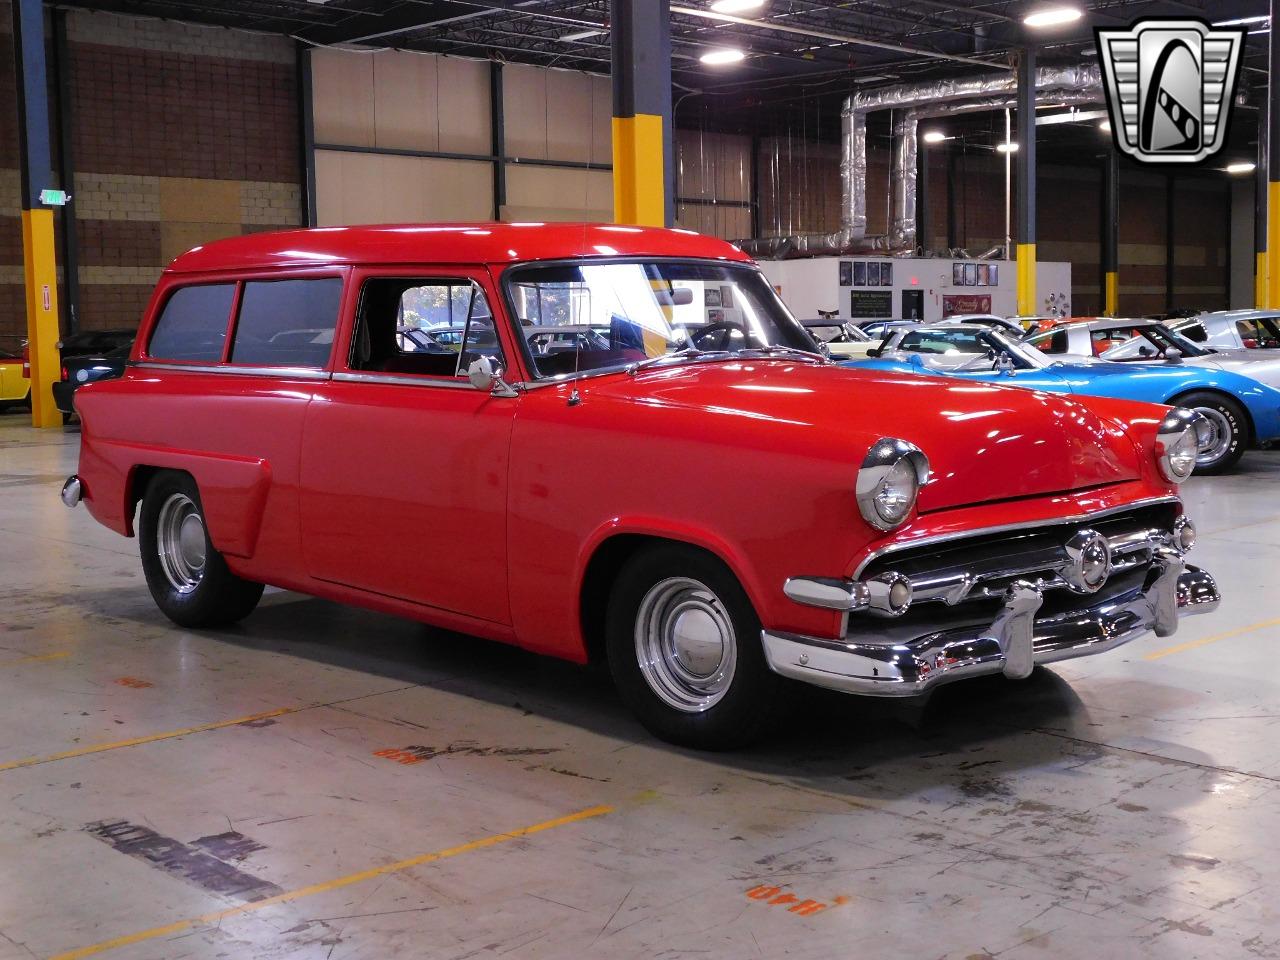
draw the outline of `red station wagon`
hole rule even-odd
[[[707,749],[740,745],[764,731],[785,677],[867,696],[918,696],[945,681],[991,673],[1025,678],[1037,664],[1104,651],[1148,633],[1173,634],[1180,616],[1217,607],[1214,579],[1183,561],[1195,538],[1175,491],[1195,466],[1196,434],[1188,412],[1126,401],[1052,396],[1016,388],[844,369],[826,359],[750,260],[732,245],[679,230],[531,223],[320,228],[219,240],[179,256],[160,279],[123,378],[86,386],[76,397],[84,425],[79,469],[62,494],[121,535],[138,535],[147,582],[160,609],[182,627],[215,627],[247,616],[268,584],[411,618],[579,662],[606,660],[623,698],[654,734]]]

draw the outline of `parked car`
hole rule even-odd
[[[921,326],[922,322],[917,320],[887,319],[879,319],[875,320],[858,320],[855,325],[873,340],[878,341],[882,340],[895,330],[908,329]]]
[[[74,398],[77,391],[86,384],[122,376],[125,370],[132,347],[132,339],[100,355],[64,357],[61,367],[61,379],[52,384],[52,394],[56,406],[64,415],[64,420],[75,414]]]
[[[800,321],[808,332],[820,345],[824,345],[829,356],[841,358],[866,356],[867,351],[879,343],[851,322],[829,317],[822,317],[817,319],[807,319]]]
[[[684,232],[611,225],[352,227],[251,235],[207,243],[179,257],[162,275],[124,377],[86,385],[75,398],[83,422],[79,474],[68,479],[62,496],[120,534],[139,536],[144,576],[159,608],[181,627],[212,627],[248,616],[268,583],[579,661],[605,660],[624,700],[656,736],[700,747],[729,748],[767,731],[785,678],[872,696],[912,696],[979,673],[1025,678],[1036,664],[1096,653],[1148,634],[1171,635],[1181,617],[1219,604],[1213,577],[1184,560],[1195,539],[1176,492],[1195,464],[1197,437],[1190,413],[1119,400],[1067,398],[841,367],[826,359],[753,263],[732,244]],[[467,288],[466,317],[493,316],[489,324],[464,324],[460,358],[397,348],[397,318],[403,297],[431,301],[424,288]],[[264,352],[257,345],[303,319],[335,330],[328,356]],[[609,332],[571,352],[539,354],[530,348],[529,328],[553,331],[570,320]],[[676,285],[720,294],[709,323],[705,297],[675,298]]]
[[[1053,393],[1134,399],[1185,407],[1202,415],[1202,446],[1197,459],[1197,473],[1219,473],[1232,467],[1250,446],[1269,444],[1280,439],[1280,391],[1231,371],[1186,365],[1141,366],[1069,357],[1055,361],[1034,347],[987,327],[935,326],[895,333],[879,350],[877,358],[855,362],[874,369],[954,376],[1015,385]]]
[[[30,380],[29,363],[25,354],[26,339],[16,337],[0,337],[0,412],[19,405],[26,405],[30,403]]]
[[[1214,350],[1280,350],[1280,315],[1273,311],[1253,310],[1232,310],[1203,313],[1169,322],[1170,328],[1190,340]]]
[[[122,346],[131,346],[137,334],[136,329],[114,329],[112,330],[81,330],[67,335],[60,340],[57,345],[60,357],[64,359],[81,356],[104,355]]]
[[[956,324],[975,324],[999,329],[1014,336],[1021,336],[1024,331],[1024,327],[1014,320],[1008,319],[992,314],[956,314],[944,318],[938,322],[945,325]]]

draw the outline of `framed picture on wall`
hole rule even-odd
[[[705,287],[704,294],[704,305],[709,308],[722,306],[721,287]]]
[[[839,282],[840,286],[853,286],[853,268],[854,266],[852,261],[840,261],[839,268]]]
[[[877,262],[868,262],[866,265],[867,275],[866,282],[868,286],[880,286],[880,264]]]
[[[865,286],[867,281],[867,264],[863,261],[855,261],[852,266],[852,286]]]
[[[977,285],[982,286],[987,286],[989,283],[989,265],[984,263],[977,266],[978,274]]]
[[[707,310],[707,323],[719,323],[724,321],[725,317],[723,310],[715,309]]]
[[[977,264],[971,262],[964,265],[964,284],[967,286],[977,286]]]
[[[892,262],[884,262],[880,264],[880,286],[892,286],[893,266]]]
[[[998,273],[998,263],[992,263],[988,265],[988,277],[989,285],[996,286],[999,284]]]
[[[725,285],[720,287],[721,304],[724,308],[729,309],[733,308],[734,304],[733,299],[733,287]]]
[[[964,264],[959,262],[953,262],[952,286],[964,286]]]

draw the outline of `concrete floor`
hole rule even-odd
[[[857,958],[1280,957],[1280,686],[1275,645],[1280,635],[1280,454],[1249,454],[1236,476],[1189,482],[1185,499],[1203,534],[1194,559],[1217,575],[1226,598],[1218,614],[1184,621],[1180,634],[1038,672],[1024,683],[973,681],[945,689],[923,713],[816,692],[760,748],[737,755],[697,755],[653,741],[622,709],[602,675],[378,615],[274,590],[238,629],[195,633],[176,630],[153,606],[142,579],[135,545],[58,503],[59,483],[76,466],[77,433],[29,430],[23,413],[0,416],[0,958],[290,958]]]

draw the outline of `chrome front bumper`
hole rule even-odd
[[[914,616],[910,621],[866,620],[850,618],[850,631],[839,641],[764,631],[763,642],[768,665],[777,673],[816,685],[862,695],[907,697],[923,694],[944,682],[998,672],[1015,679],[1028,676],[1035,665],[1104,652],[1151,632],[1163,637],[1174,634],[1181,616],[1212,612],[1221,599],[1213,577],[1166,550],[1154,560],[1139,582],[1117,584],[1094,595],[1074,597],[1060,609],[1040,615],[1045,599],[1038,585],[1022,580],[1007,587],[995,617],[977,625],[959,626],[955,612],[940,611],[936,620]]]

